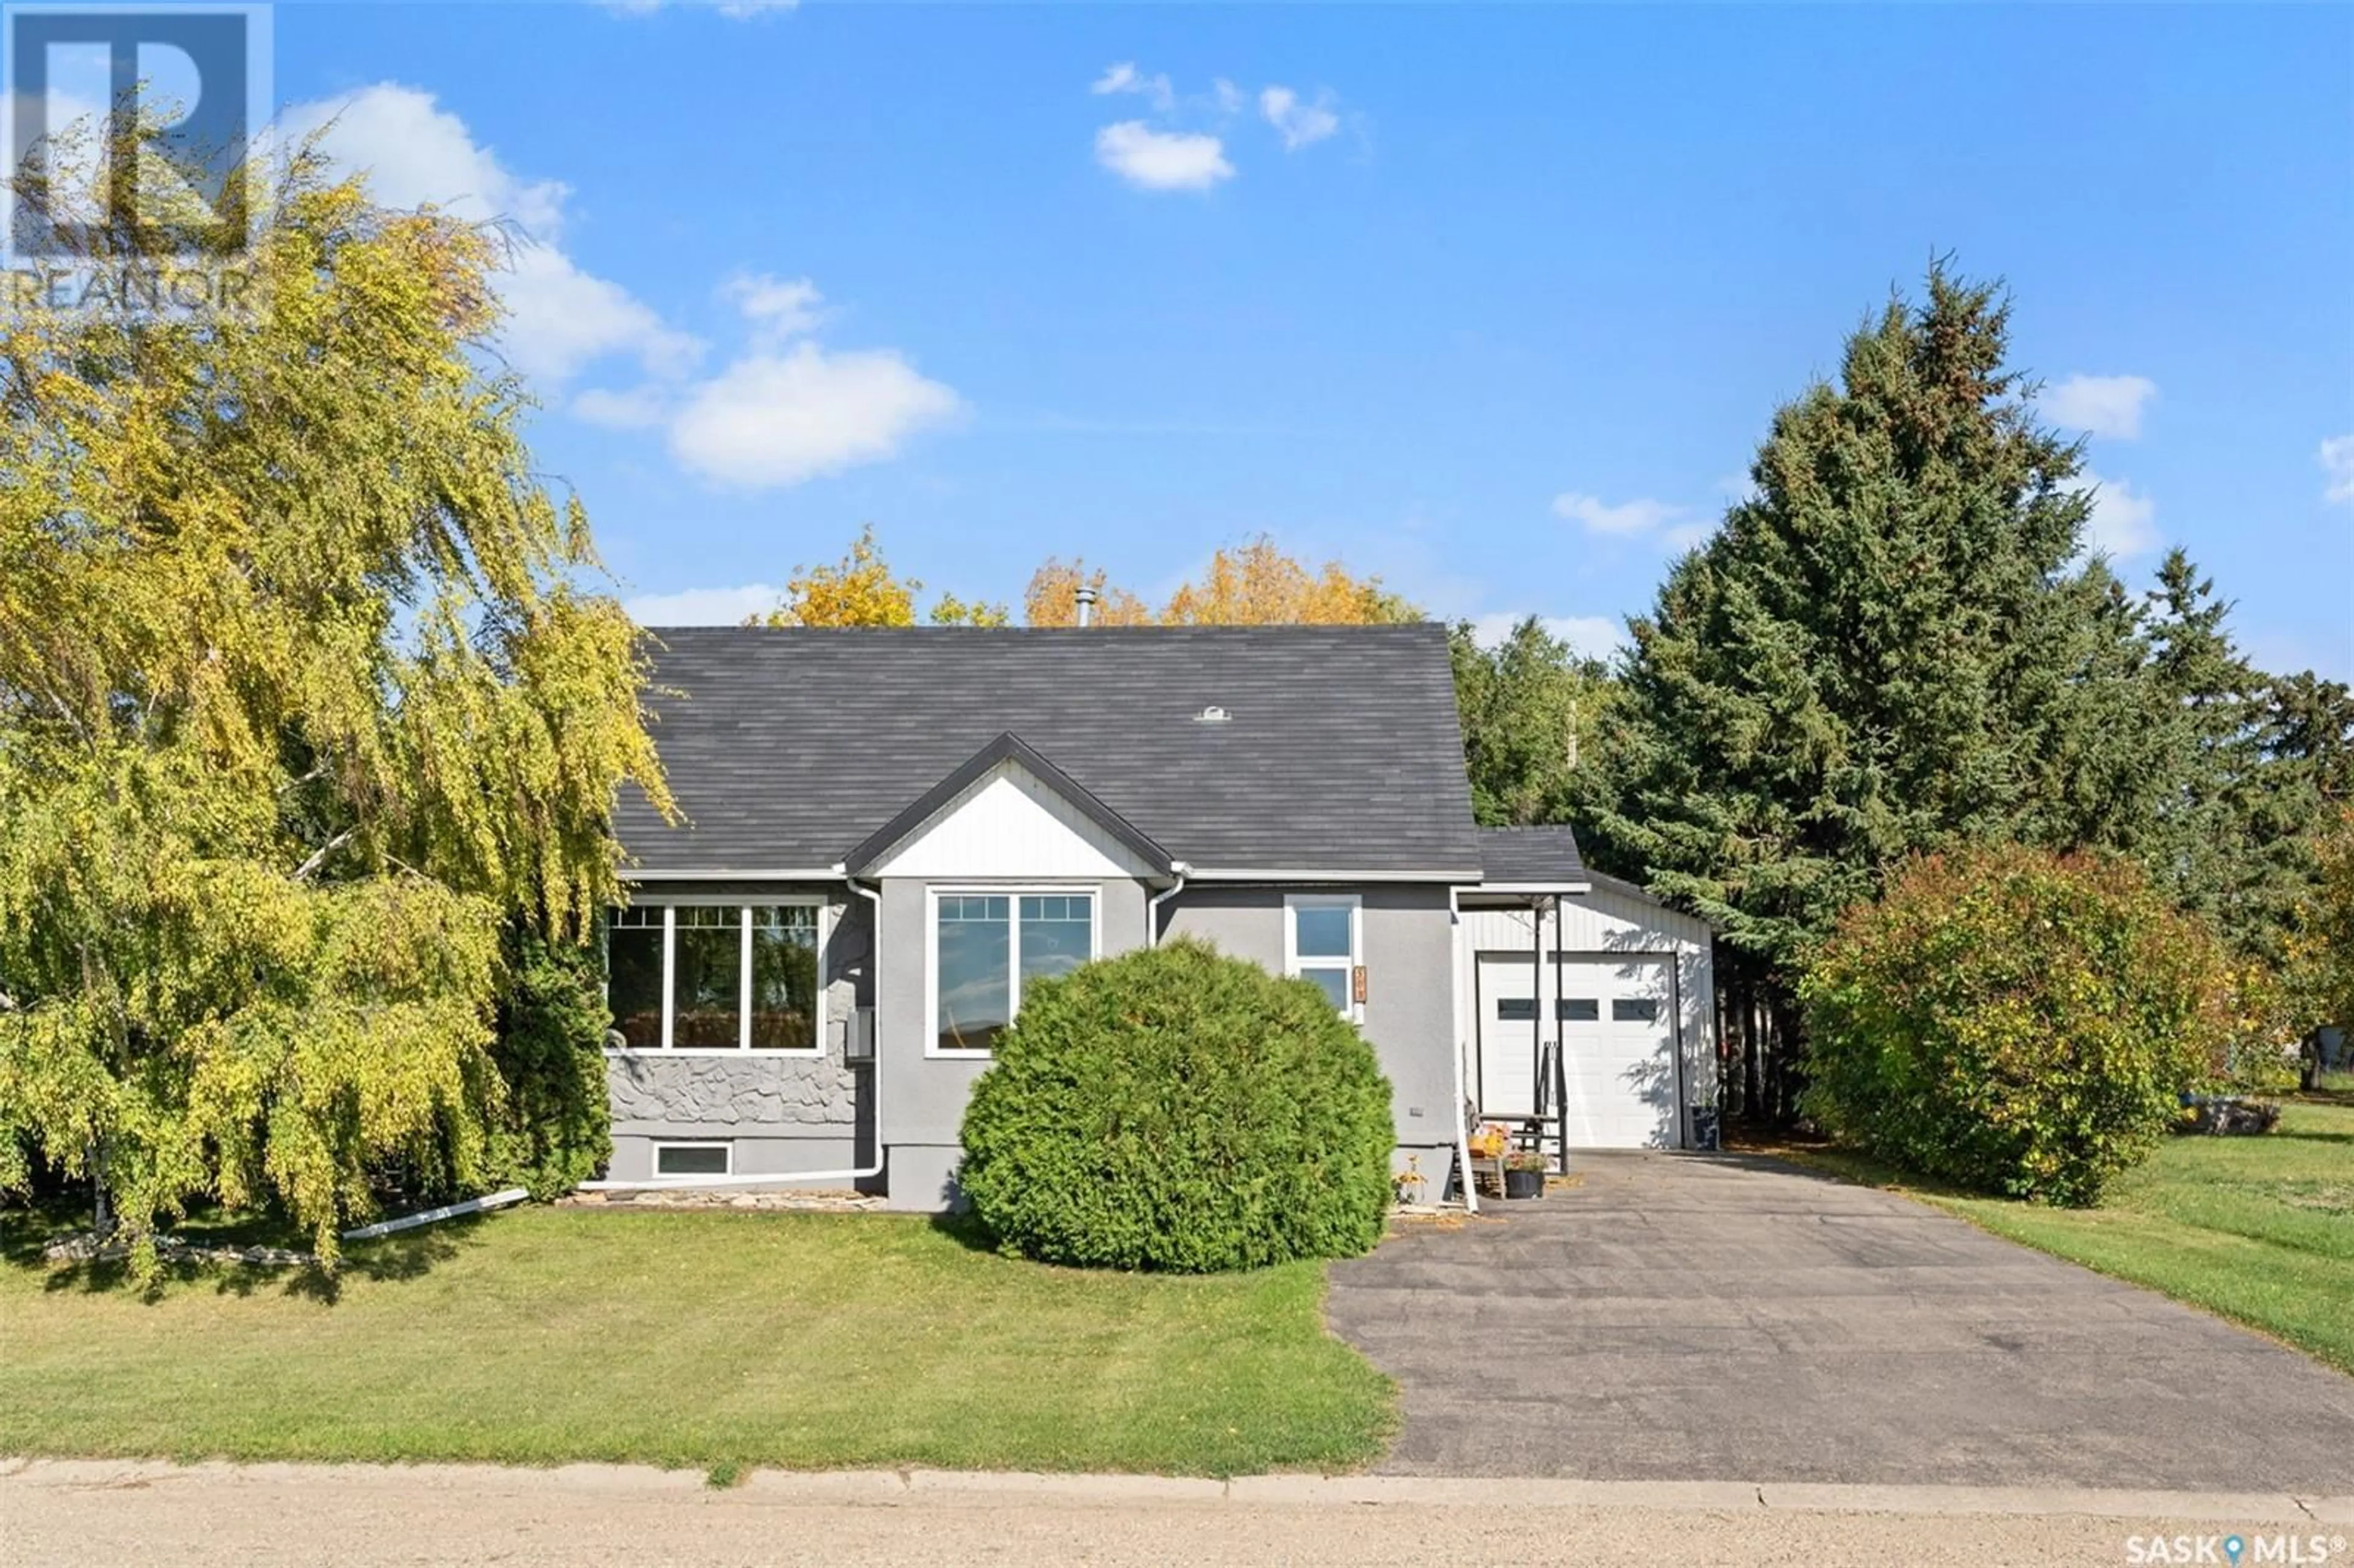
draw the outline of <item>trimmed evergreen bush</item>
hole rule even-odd
[[[1379,1239],[1390,1194],[1391,1091],[1370,1046],[1312,982],[1282,979],[1196,941],[1180,940],[1086,965],[1062,978],[1024,983],[1020,1020],[996,1038],[994,1062],[977,1082],[963,1119],[961,1186],[980,1220],[1006,1250],[1056,1264],[1203,1273],[1363,1253]]]
[[[2146,1157],[2180,1117],[2180,1095],[2201,1085],[2231,1029],[2228,976],[2211,934],[2168,905],[2126,862],[2002,846],[1915,860],[1894,877],[1882,900],[1851,907],[1812,963],[1800,989],[1808,1028],[1804,1110],[1834,1134],[1903,1167],[1981,1190],[2075,1205],[2094,1203],[2109,1180]]]

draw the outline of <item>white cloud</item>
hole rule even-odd
[[[1606,658],[1625,645],[1625,629],[1622,620],[1605,616],[1572,616],[1568,617],[1539,617],[1541,626],[1547,634],[1563,642],[1580,657]],[[1527,616],[1527,612],[1490,612],[1472,619],[1473,638],[1480,646],[1491,649],[1500,644]]]
[[[1645,535],[1667,525],[1689,521],[1685,507],[1644,497],[1611,505],[1594,496],[1576,493],[1565,493],[1555,497],[1552,508],[1558,516],[1579,524],[1591,532],[1614,536]]]
[[[1339,116],[1329,108],[1330,94],[1320,94],[1317,103],[1303,103],[1292,88],[1272,84],[1262,90],[1258,99],[1264,118],[1281,134],[1287,151],[1294,151],[1333,135],[1340,127]]]
[[[953,390],[923,376],[891,348],[832,353],[804,338],[822,321],[822,294],[811,279],[740,272],[723,288],[746,320],[748,342],[716,376],[691,380],[706,345],[674,328],[622,285],[582,270],[561,244],[569,190],[558,181],[524,181],[473,139],[461,121],[418,89],[387,83],[290,111],[284,122],[296,134],[323,127],[323,147],[340,165],[371,170],[375,199],[401,208],[433,204],[467,221],[507,220],[522,232],[497,284],[509,313],[500,344],[515,368],[551,390],[610,358],[634,359],[642,381],[632,388],[589,387],[571,401],[570,412],[586,422],[610,429],[665,429],[671,452],[689,471],[721,482],[755,488],[785,485],[894,455],[910,435],[955,417],[963,406]]]
[[[2136,493],[2128,482],[2105,479],[2088,470],[2078,474],[2078,487],[2093,494],[2085,544],[2087,551],[2123,560],[2151,553],[2160,542],[2155,524],[2155,502],[2148,495]]]
[[[658,313],[620,284],[582,271],[563,250],[551,244],[525,242],[515,245],[496,283],[508,310],[498,338],[508,362],[525,376],[555,387],[568,381],[592,364],[614,355],[634,356],[650,374],[673,376],[693,367],[704,345],[691,335],[668,327]]]
[[[788,344],[789,338],[814,323],[821,293],[811,281],[739,273],[725,289],[754,328],[751,346],[716,376],[687,388],[667,416],[669,450],[683,467],[716,482],[751,489],[783,487],[895,455],[908,438],[960,418],[965,407],[953,389],[922,376],[895,349],[831,352],[807,338]],[[597,412],[625,418],[642,412],[644,393],[618,396]]]
[[[624,611],[641,626],[660,627],[738,625],[752,616],[764,614],[783,601],[784,591],[763,583],[730,588],[695,588],[665,594],[635,596],[623,601]]]
[[[1124,121],[1100,129],[1095,141],[1097,163],[1137,187],[1153,190],[1204,190],[1235,175],[1235,169],[1225,157],[1220,138],[1206,133],[1157,132],[1140,121]]]
[[[692,391],[671,422],[669,449],[684,468],[721,483],[756,489],[793,485],[821,475],[893,456],[908,438],[957,418],[964,405],[951,388],[920,376],[898,353],[886,349],[831,353],[806,340],[784,351],[755,350]]]
[[[1702,544],[1715,533],[1717,525],[1715,519],[1694,519],[1668,526],[1660,535],[1665,544],[1678,552],[1692,549]]]
[[[581,392],[573,399],[570,409],[574,417],[590,424],[611,429],[645,429],[663,425],[669,416],[668,401],[660,387],[648,386],[628,390],[592,388]]]
[[[2354,432],[2346,435],[2327,439],[2319,446],[2317,456],[2327,475],[2326,501],[2334,503],[2354,503]]]
[[[723,292],[737,302],[743,313],[763,331],[779,339],[812,331],[822,316],[819,308],[824,297],[810,279],[781,280],[768,275],[739,273],[728,281]]]
[[[731,19],[748,19],[774,12],[793,10],[800,0],[703,0],[720,16]],[[631,16],[648,16],[663,9],[670,0],[599,0],[604,9],[618,15]]]
[[[2055,423],[2099,437],[2130,440],[2139,437],[2144,408],[2158,395],[2155,382],[2135,375],[2093,376],[2079,373],[2043,391],[2037,403],[2041,413]]]
[[[651,374],[675,375],[690,366],[702,347],[692,336],[668,327],[655,312],[620,285],[582,270],[561,246],[569,188],[557,180],[524,180],[473,139],[464,123],[423,90],[387,81],[333,99],[297,105],[283,115],[281,124],[291,138],[319,132],[323,150],[341,167],[367,172],[373,199],[403,209],[431,204],[469,223],[504,220],[519,232],[495,283],[510,314],[499,339],[508,361],[522,374],[552,385],[567,381],[592,363],[614,355],[632,356]]]
[[[1119,62],[1109,67],[1089,88],[1093,95],[1136,94],[1147,97],[1158,111],[1165,112],[1173,107],[1175,97],[1171,79],[1166,74],[1143,75],[1133,62]]]
[[[1240,112],[1245,105],[1246,95],[1239,86],[1228,79],[1219,78],[1213,81],[1213,101],[1220,113],[1230,116]]]

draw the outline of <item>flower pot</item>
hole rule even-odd
[[[1506,1199],[1532,1199],[1542,1197],[1544,1189],[1545,1172],[1541,1170],[1506,1169],[1503,1173],[1503,1192]]]

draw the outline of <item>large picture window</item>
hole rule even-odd
[[[821,906],[814,902],[638,906],[611,912],[608,925],[609,1002],[626,1049],[722,1052],[762,1050],[815,1054],[822,1046],[822,1005],[819,981]]]
[[[1017,1016],[1023,983],[1065,973],[1093,958],[1097,950],[1095,894],[1009,892],[936,893],[933,906],[934,1050],[941,1054],[982,1055],[991,1050],[997,1034]]]

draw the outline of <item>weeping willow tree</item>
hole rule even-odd
[[[490,1050],[503,933],[518,925],[557,941],[579,939],[617,885],[609,809],[624,780],[669,807],[642,711],[644,658],[594,558],[584,512],[535,476],[518,428],[527,402],[492,355],[502,238],[433,212],[387,213],[306,150],[290,157],[256,204],[242,316],[91,310],[66,291],[16,302],[0,330],[0,1187],[26,1188],[37,1158],[98,1187],[101,1212],[152,1274],[156,1232],[196,1200],[278,1202],[332,1259],[340,1224],[369,1208],[368,1171],[386,1160],[432,1162],[465,1180],[481,1172],[502,1090]],[[80,228],[90,270],[150,266],[143,231],[99,219]],[[71,180],[31,192],[61,204]]]

